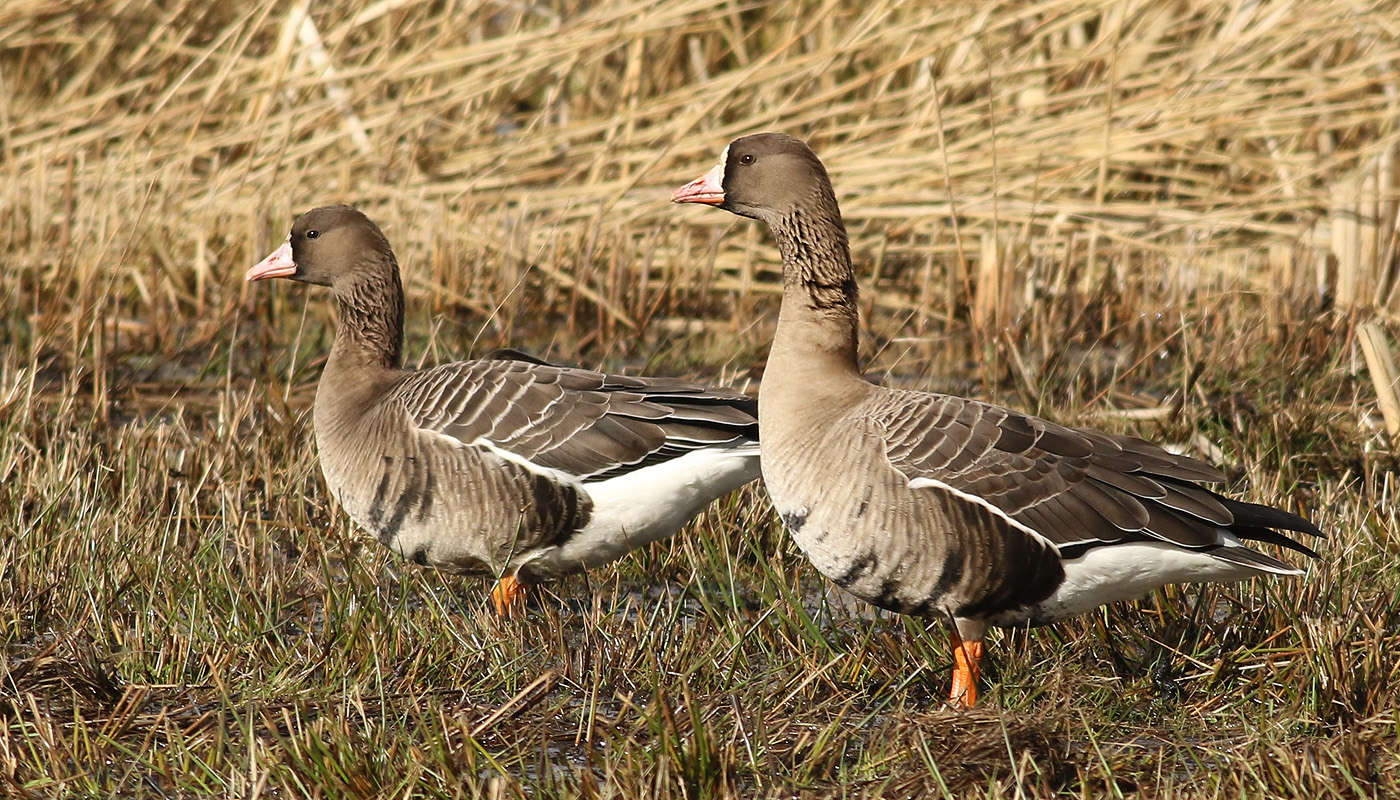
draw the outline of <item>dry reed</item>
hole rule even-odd
[[[204,308],[212,284],[221,297],[241,265],[274,240],[294,212],[327,200],[352,200],[388,222],[413,264],[430,248],[448,246],[465,258],[494,254],[536,262],[554,247],[589,253],[671,226],[729,227],[722,217],[681,214],[664,203],[665,189],[706,165],[730,136],[780,127],[811,138],[831,165],[859,250],[912,262],[959,253],[973,271],[1001,235],[1025,244],[1033,260],[1085,262],[1081,286],[1140,267],[1157,286],[1276,291],[1283,272],[1306,274],[1330,251],[1336,264],[1299,288],[1334,292],[1345,306],[1393,302],[1400,49],[1392,7],[1333,2],[1222,5],[1119,2],[1093,9],[1069,2],[950,4],[821,2],[748,5],[728,0],[526,4],[468,10],[413,0],[356,4],[69,2],[30,0],[0,10],[4,184],[1,222],[11,244],[5,278],[28,274],[65,291],[92,278],[83,267],[100,251],[111,281]],[[671,290],[732,293],[752,242],[731,236],[706,269],[664,267],[687,251],[668,236],[651,267]],[[542,279],[587,292],[625,329],[649,314],[629,297],[612,298],[599,277],[566,259]],[[468,287],[470,298],[490,306],[504,286]],[[1266,257],[1273,242],[1289,248],[1292,258]],[[422,290],[447,282],[436,268]]]

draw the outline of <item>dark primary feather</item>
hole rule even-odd
[[[497,360],[518,361],[540,365],[551,366],[557,366],[540,358],[513,348],[497,348],[481,356],[481,360]]]

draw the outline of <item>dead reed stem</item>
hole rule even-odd
[[[582,5],[560,2],[460,13],[417,2],[275,6],[236,2],[211,6],[30,0],[0,10],[0,54],[7,66],[0,98],[6,171],[0,222],[12,236],[4,277],[56,269],[60,284],[112,227],[103,210],[149,192],[154,207],[120,272],[150,257],[157,241],[188,254],[201,247],[222,270],[259,252],[294,211],[329,200],[354,200],[409,234],[405,247],[412,255],[427,238],[416,218],[442,203],[456,215],[467,258],[529,217],[528,249],[557,238],[581,248],[606,217],[622,236],[664,225],[711,227],[732,224],[718,217],[681,214],[664,203],[665,189],[709,162],[728,137],[762,128],[784,128],[812,138],[831,166],[862,251],[880,248],[888,259],[923,258],[924,242],[948,243],[950,230],[1014,229],[1039,257],[1056,257],[1067,233],[1086,232],[1091,263],[1111,240],[1129,262],[1165,254],[1170,269],[1188,254],[1198,283],[1268,290],[1277,283],[1278,260],[1262,256],[1270,242],[1306,243],[1325,217],[1337,268],[1335,291],[1343,304],[1392,302],[1397,100],[1393,77],[1400,53],[1391,15],[1339,2],[1228,6],[1115,3],[1098,12],[1069,2],[963,4],[841,3],[763,5],[736,16],[731,0],[646,0]],[[160,281],[203,297],[211,286],[197,259],[178,256]],[[727,272],[750,260],[743,239],[723,242],[714,266]],[[1212,253],[1243,244],[1261,253],[1240,265]],[[50,245],[61,221],[64,246]],[[609,311],[636,319],[639,308]]]

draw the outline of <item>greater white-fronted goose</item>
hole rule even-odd
[[[1322,535],[1312,523],[1285,511],[1228,499],[1200,485],[1224,478],[1208,463],[1171,453],[1138,438],[1058,425],[1008,408],[957,397],[879,387],[862,378],[857,362],[857,287],[841,213],[825,168],[805,143],[788,135],[766,132],[734,140],[709,173],[674,192],[673,202],[707,204],[768,223],[782,256],[784,285],[778,324],[759,394],[759,425],[764,447],[762,470],[770,498],[795,540],[819,571],[845,589],[883,609],[950,620],[955,669],[950,701],[967,707],[975,704],[984,634],[988,626],[1036,626],[1145,593],[1168,583],[1234,581],[1265,574],[1296,575],[1301,570],[1242,544],[1249,540],[1267,542],[1315,557],[1316,553],[1273,529]]]
[[[247,281],[286,278],[329,287],[338,309],[337,333],[315,395],[314,427],[320,465],[332,494],[353,520],[388,547],[417,563],[456,573],[498,576],[492,599],[503,613],[525,586],[615,560],[635,548],[672,535],[711,502],[759,476],[755,401],[736,391],[707,388],[685,380],[620,376],[553,366],[504,351],[501,357],[446,364],[416,372],[401,367],[404,301],[397,261],[381,229],[362,213],[348,206],[325,206],[297,217],[285,244],[247,272]]]

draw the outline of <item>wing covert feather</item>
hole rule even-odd
[[[1173,454],[1139,438],[1080,428],[1069,428],[998,406],[945,395],[893,391],[874,395],[877,405],[868,412],[883,425],[888,463],[909,480],[926,477],[982,499],[1062,548],[1067,556],[1086,548],[1129,540],[1161,540],[1196,549],[1219,545],[1221,531],[1244,525],[1236,534],[1272,542],[1283,536],[1257,532],[1274,526],[1313,533],[1316,528],[1286,512],[1230,501],[1195,482],[1223,480],[1217,468],[1191,457]]]
[[[559,470],[584,481],[609,477],[684,454],[701,447],[740,443],[758,438],[754,401],[741,393],[725,389],[712,389],[677,378],[637,378],[562,367],[516,357],[508,352],[480,360],[454,363],[410,374],[396,389],[397,399],[418,426],[469,444],[481,439],[542,467]]]

